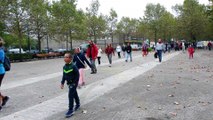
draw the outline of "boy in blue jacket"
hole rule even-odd
[[[66,80],[69,90],[68,95],[69,101],[69,105],[68,109],[69,108],[66,114],[66,117],[71,117],[73,115],[74,111],[78,110],[80,107],[80,102],[78,94],[76,89],[78,85],[79,76],[79,72],[77,67],[73,64],[72,59],[72,57],[70,53],[66,53],[64,56],[65,66],[64,64],[63,71],[63,75],[61,83],[61,89],[65,88],[64,87],[64,84]],[[73,111],[74,102],[74,98],[75,100],[76,105],[74,109]]]

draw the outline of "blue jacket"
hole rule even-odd
[[[83,62],[85,64],[87,63],[88,66],[91,68],[91,65],[89,62],[86,58],[84,54],[80,53],[74,55],[74,57],[73,57],[73,61],[79,70],[80,68],[84,68],[84,65],[82,63]],[[77,56],[79,56],[77,57]],[[79,57],[79,59],[78,58]],[[80,60],[82,60],[80,61]],[[81,62],[81,61],[83,61]],[[80,59],[80,60],[79,59]]]
[[[0,48],[0,62],[1,60],[0,67],[0,74],[5,74],[5,69],[3,65],[4,61],[5,54],[3,48]]]

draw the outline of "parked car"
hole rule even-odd
[[[199,48],[203,49],[204,48],[204,44],[203,41],[199,41],[198,43],[197,41],[196,47]]]
[[[54,52],[52,48],[48,48],[50,49],[45,48],[44,50],[43,48],[41,52],[43,53]]]
[[[30,51],[28,50],[27,49],[26,53],[30,53],[35,54],[39,53],[39,50],[31,49]]]
[[[137,44],[131,44],[132,50],[139,50],[139,45]]]
[[[19,48],[15,48],[13,49],[9,49],[9,53],[17,53],[15,54],[20,53]],[[21,49],[21,53],[26,53],[22,48]]]
[[[57,48],[56,52],[64,52],[68,50],[64,49],[60,49],[62,48],[58,49]]]

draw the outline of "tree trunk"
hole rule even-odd
[[[97,44],[96,32],[94,30],[94,43]]]
[[[69,38],[67,33],[66,36],[67,34],[66,38],[67,36],[66,43],[66,50],[68,50],[68,43],[69,39],[68,41]]]
[[[38,49],[40,53],[41,51],[41,39],[39,33],[37,37],[38,41]]]
[[[157,30],[155,30],[155,46],[157,43]]]
[[[46,38],[47,42],[47,51],[49,54],[49,39],[47,34],[47,40]]]
[[[111,33],[111,38],[112,42],[111,40],[113,46],[113,33]]]
[[[191,40],[192,38],[193,42],[198,42],[196,41],[196,37],[192,32],[191,34]]]
[[[70,30],[69,34],[70,32],[70,50],[74,49],[73,48],[72,43],[72,31]]]
[[[21,54],[22,45],[22,34],[19,30],[19,38],[18,36],[19,40],[19,53]],[[23,55],[21,55],[20,60],[21,63],[23,61],[22,56]]]

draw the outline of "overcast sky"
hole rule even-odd
[[[177,4],[183,4],[183,1],[185,0],[99,0],[100,5],[99,12],[99,13],[103,13],[105,15],[109,15],[109,12],[112,7],[117,13],[119,19],[124,16],[127,17],[134,18],[138,18],[143,16],[144,14],[145,8],[148,3],[152,3],[156,4],[159,3],[164,6],[167,10],[174,14],[174,11],[172,11],[171,7]],[[84,10],[85,12],[85,8],[90,6],[92,0],[78,0],[77,5],[78,10],[80,8]],[[208,4],[208,0],[197,0],[202,4]]]

